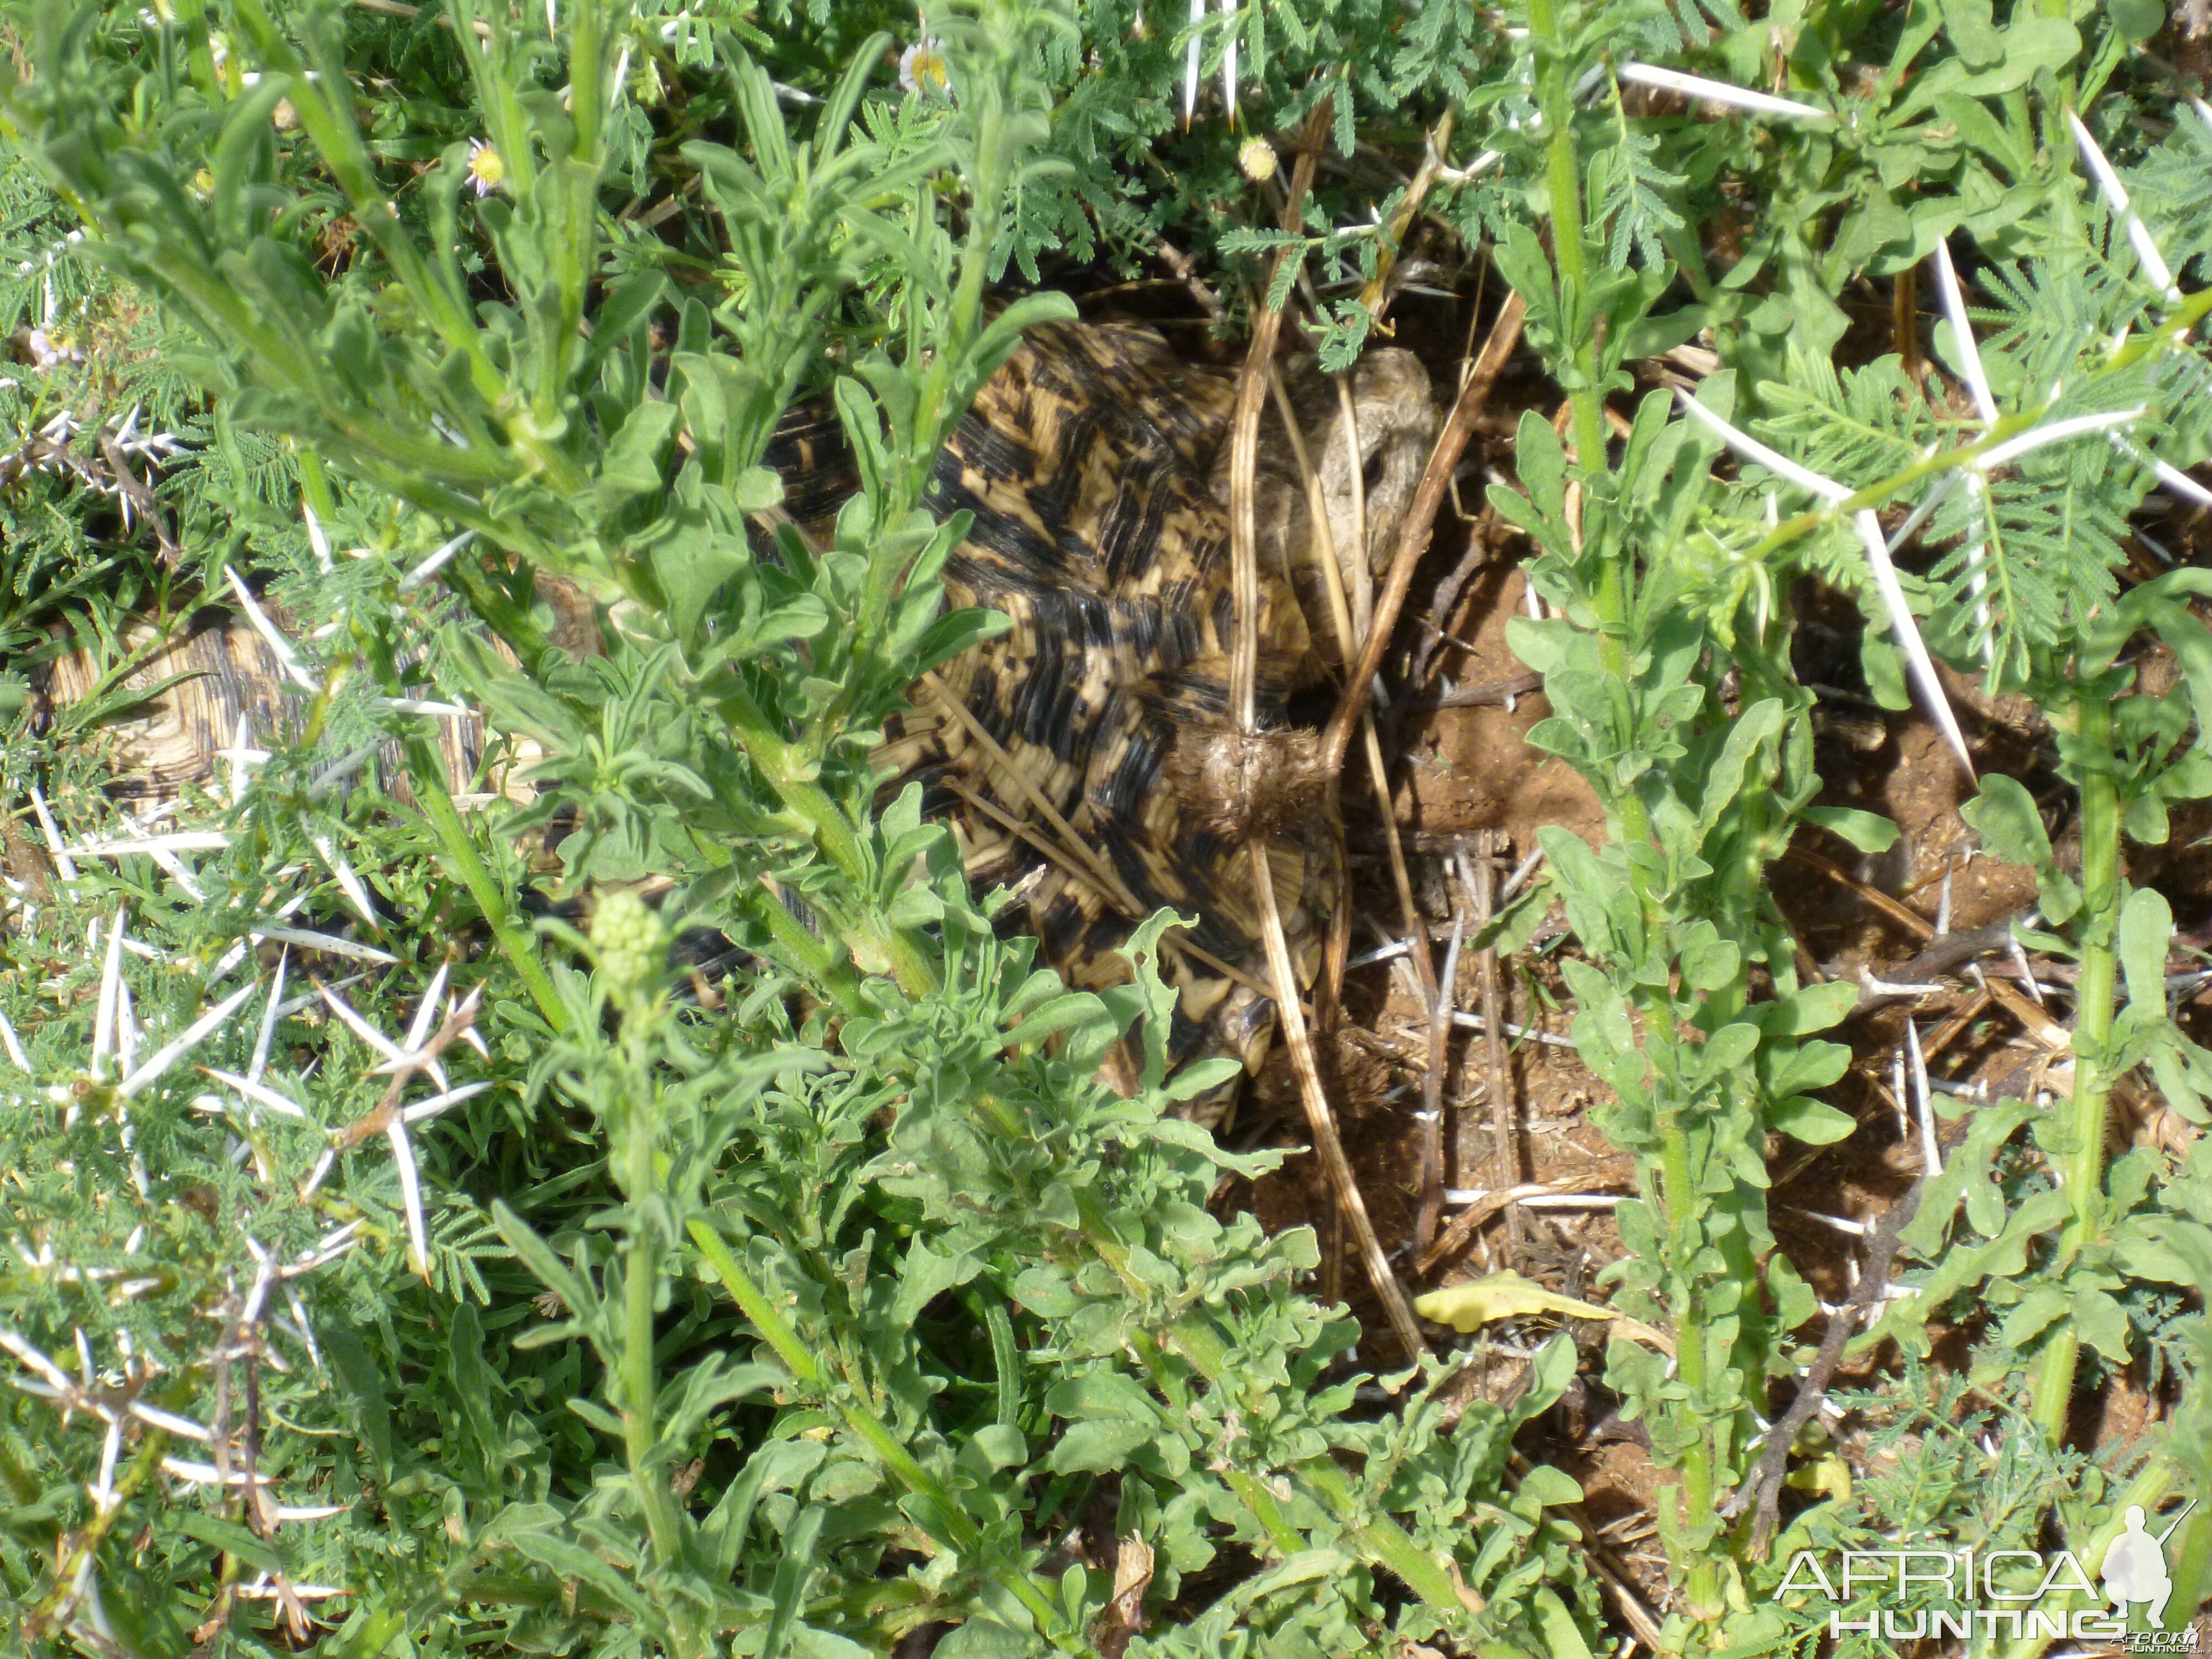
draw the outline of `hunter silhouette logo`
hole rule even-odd
[[[2150,1625],[2162,1629],[2164,1611],[2173,1588],[2164,1561],[2163,1537],[2154,1539],[2144,1528],[2145,1511],[2139,1506],[2130,1506],[2124,1514],[2125,1529],[2109,1548],[2101,1575],[2106,1595],[2119,1617],[2124,1619],[2133,1603],[2147,1603]]]
[[[2145,1528],[2145,1510],[2139,1506],[2129,1506],[2124,1514],[2124,1530],[2108,1549],[2100,1575],[2106,1592],[2119,1619],[2125,1620],[2132,1604],[2146,1603],[2148,1623],[2159,1631],[2165,1628],[2164,1615],[2173,1586],[2166,1565],[2164,1543],[2195,1505],[2193,1501],[2155,1538]]]

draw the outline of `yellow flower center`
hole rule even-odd
[[[496,189],[504,182],[504,162],[496,149],[489,144],[481,144],[472,149],[469,163],[470,176],[479,186],[486,190]]]
[[[947,93],[950,84],[949,63],[943,52],[932,46],[924,46],[912,53],[906,66],[912,89],[933,96],[943,97]]]

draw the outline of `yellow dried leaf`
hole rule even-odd
[[[1670,1338],[1646,1323],[1624,1316],[1614,1310],[1559,1295],[1511,1271],[1499,1271],[1422,1296],[1415,1301],[1415,1310],[1422,1316],[1468,1334],[1498,1320],[1548,1313],[1617,1322],[1621,1334],[1672,1354],[1674,1346]]]
[[[1785,1484],[1794,1489],[1814,1492],[1838,1501],[1850,1498],[1853,1487],[1849,1468],[1843,1458],[1831,1450],[1810,1463],[1790,1470],[1785,1478]]]

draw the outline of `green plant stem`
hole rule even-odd
[[[542,1017],[556,1034],[568,1030],[568,1015],[527,931],[518,926],[507,908],[503,888],[485,866],[445,786],[443,764],[423,739],[411,737],[408,744],[410,773],[417,804],[460,878]]]
[[[1326,1457],[1307,1461],[1289,1473],[1299,1486],[1433,1611],[1455,1619],[1467,1609],[1448,1571],[1389,1516],[1364,1510],[1342,1472]],[[749,1321],[795,1376],[812,1387],[824,1386],[819,1364],[750,1279],[720,1236],[702,1221],[692,1221],[689,1232]],[[908,1487],[939,1507],[948,1537],[959,1546],[970,1524],[884,1425],[852,1403],[839,1403],[849,1426]],[[1234,1371],[1226,1346],[1200,1314],[1188,1311],[1175,1317],[1167,1337],[1171,1346],[1211,1388],[1234,1387]],[[1295,1526],[1265,1484],[1245,1470],[1224,1470],[1224,1481],[1277,1549],[1287,1557],[1305,1547]],[[1136,1271],[1127,1248],[1093,1194],[1080,1192],[1076,1196],[1082,1236],[1133,1293],[1149,1300],[1157,1291]],[[1022,1128],[1002,1103],[987,1095],[975,1102],[978,1114],[998,1132],[1016,1135]],[[1513,1649],[1493,1644],[1492,1659],[1512,1659]],[[1157,1370],[1160,1357],[1154,1352],[1147,1360]]]
[[[852,636],[854,650],[870,667],[886,633],[890,607],[903,585],[908,561],[892,553],[900,543],[885,532],[901,530],[927,490],[939,453],[959,413],[956,377],[964,373],[979,331],[990,254],[997,239],[1008,182],[1006,124],[1003,89],[987,76],[976,90],[975,158],[969,213],[959,280],[951,300],[945,332],[923,380],[908,441],[913,445],[888,492],[890,498],[876,521],[877,541]],[[840,707],[849,707],[850,690]]]
[[[2036,426],[2048,415],[2055,402],[2002,417],[1972,442],[1934,453],[1840,500],[1781,521],[1743,556],[1746,562],[1765,561],[1771,553],[1832,520],[1847,519],[1862,509],[1881,507],[1899,491],[1923,479],[1957,469],[2009,439]],[[2100,376],[2124,372],[2149,354],[2178,346],[2212,310],[2212,286],[2190,295],[2156,325],[2119,342],[2107,356]]]
[[[551,443],[566,438],[572,417],[563,404],[586,307],[589,280],[598,263],[599,222],[598,199],[604,156],[603,130],[608,106],[605,0],[574,0],[568,57],[574,149],[566,163],[550,169],[554,185],[563,191],[562,222],[556,240],[560,311],[539,362],[540,383],[534,398],[533,423]]]
[[[1588,478],[1607,472],[1605,415],[1595,318],[1589,314],[1589,265],[1582,198],[1582,168],[1574,139],[1571,67],[1561,49],[1556,0],[1529,0],[1530,33],[1540,43],[1539,100],[1547,128],[1547,183],[1561,315],[1571,337],[1573,372],[1568,386],[1578,469]],[[1675,1114],[1662,1123],[1663,1194],[1675,1262],[1685,1265],[1697,1255],[1697,1222],[1705,1201],[1692,1175],[1687,1128]],[[1595,595],[1601,662],[1610,676],[1625,687],[1630,677],[1627,638],[1632,620],[1632,584],[1628,555],[1623,549],[1601,559]],[[1701,1296],[1693,1284],[1674,1311],[1680,1376],[1693,1402],[1705,1395],[1708,1369]],[[1713,1445],[1710,1429],[1701,1423],[1698,1441],[1684,1459],[1680,1497],[1686,1524],[1698,1528],[1711,1521],[1714,1490]],[[1685,1585],[1690,1613],[1703,1620],[1722,1613],[1717,1565],[1701,1551],[1689,1565]],[[1650,846],[1653,834],[1645,803],[1632,787],[1617,792],[1607,804],[1619,817],[1620,838],[1632,846]],[[1649,930],[1663,925],[1657,905],[1632,861],[1632,877]],[[1672,1006],[1663,994],[1644,999],[1645,1020],[1673,1018]],[[1585,542],[1605,507],[1601,495],[1585,494]]]
[[[1293,1478],[1365,1547],[1372,1559],[1391,1571],[1434,1612],[1454,1617],[1465,1607],[1449,1573],[1387,1515],[1364,1513],[1341,1470],[1327,1459],[1314,1459],[1291,1470]],[[1168,1335],[1172,1347],[1211,1388],[1233,1387],[1235,1379],[1228,1351],[1213,1328],[1196,1312],[1187,1312],[1175,1318]],[[1136,1296],[1149,1299],[1155,1291],[1135,1270],[1127,1249],[1092,1194],[1079,1194],[1076,1200],[1084,1237]],[[1287,1556],[1304,1547],[1296,1531],[1262,1485],[1243,1472],[1228,1472],[1224,1479],[1277,1547]]]
[[[933,471],[938,448],[959,412],[953,409],[955,375],[965,370],[967,356],[978,334],[991,255],[1000,227],[1008,180],[1006,124],[1003,88],[988,77],[978,91],[975,139],[975,168],[959,282],[952,298],[946,337],[925,380],[915,434],[923,452],[908,458],[912,468],[908,499],[919,501]],[[864,645],[873,637],[863,633]]]
[[[252,39],[265,64],[290,78],[289,90],[297,118],[347,198],[356,221],[384,253],[395,275],[447,346],[464,354],[477,391],[489,402],[497,402],[506,392],[506,382],[486,349],[463,296],[454,295],[439,283],[400,224],[398,214],[376,179],[371,156],[355,121],[349,101],[327,82],[311,80],[298,56],[258,0],[240,0],[235,10],[240,28]],[[350,88],[341,64],[325,64],[325,75],[336,69],[335,87]]]
[[[815,766],[774,729],[750,693],[740,688],[726,693],[718,707],[730,730],[792,814],[799,820],[825,858],[862,893],[872,892],[876,878],[859,838],[847,816],[815,781]],[[918,998],[935,988],[936,976],[925,948],[909,932],[889,927],[876,918],[854,925],[849,943],[863,969],[888,972],[906,994]]]
[[[56,1563],[53,1588],[24,1620],[21,1632],[27,1642],[38,1644],[53,1627],[67,1620],[79,1596],[80,1565],[98,1552],[139,1489],[156,1473],[171,1442],[167,1431],[150,1429],[131,1462],[113,1486],[110,1501],[82,1530],[68,1537]]]
[[[1602,469],[1606,459],[1605,424],[1594,320],[1583,315],[1589,293],[1580,163],[1573,137],[1573,103],[1570,64],[1560,48],[1556,0],[1529,0],[1530,33],[1540,44],[1539,100],[1547,130],[1547,180],[1563,319],[1573,339],[1574,384],[1569,387],[1578,460],[1584,469]]]
[[[950,1492],[912,1455],[885,1423],[849,1396],[834,1403],[848,1426],[891,1474],[927,1506],[934,1529],[965,1558],[981,1560],[993,1555],[982,1534]],[[797,1381],[808,1389],[826,1390],[830,1382],[819,1363],[709,1224],[695,1218],[687,1227],[694,1243],[750,1323]],[[1087,1651],[1085,1645],[1067,1637],[1060,1610],[1030,1576],[1000,1565],[986,1569],[992,1580],[1013,1596],[1063,1650]]]
[[[665,1472],[656,1465],[658,1382],[655,1358],[654,1303],[661,1279],[655,1214],[665,1194],[656,1179],[656,1153],[659,1126],[657,1095],[649,1067],[633,1049],[632,1019],[625,1017],[622,1038],[630,1075],[629,1109],[623,1127],[626,1195],[629,1200],[628,1250],[624,1279],[623,1392],[624,1453],[656,1558],[664,1566],[674,1563],[681,1554],[683,1532]]]
[[[1560,51],[1556,0],[1529,0],[1530,33],[1547,49],[1538,78],[1540,105],[1547,129],[1547,186],[1562,318],[1574,337],[1570,396],[1577,466],[1589,477],[1607,471],[1607,434],[1595,319],[1584,314],[1589,292],[1589,262],[1582,195],[1582,167],[1574,138],[1571,66]],[[1601,657],[1607,672],[1625,684],[1629,668],[1626,642],[1631,604],[1631,574],[1625,556],[1605,559],[1599,573],[1595,600],[1600,619]],[[1613,803],[1621,817],[1624,838],[1641,845],[1650,839],[1650,828],[1644,804],[1632,790]]]
[[[831,945],[812,934],[775,896],[762,887],[744,896],[740,903],[802,970],[848,1016],[861,1012],[857,986],[842,954]]]
[[[2097,761],[2110,751],[2112,738],[2111,705],[2094,691],[2077,700],[2072,724],[2088,763],[2080,785],[2082,906],[2074,1048],[2076,1062],[2061,1182],[2072,1213],[2060,1239],[2058,1265],[2063,1267],[2097,1238],[2104,1224],[2104,1146],[2113,1073],[2109,1056],[2117,982],[2117,937],[2123,896],[2118,866],[2122,817],[2115,780]],[[2054,1442],[2063,1438],[2073,1395],[2081,1343],[2078,1332],[2069,1320],[2061,1322],[2045,1349],[2033,1382],[2032,1416]]]

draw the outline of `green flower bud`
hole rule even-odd
[[[619,1005],[630,1005],[650,994],[663,975],[668,942],[662,920],[633,891],[623,890],[602,895],[592,922],[590,934],[601,983]]]

